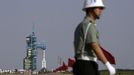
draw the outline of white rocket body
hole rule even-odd
[[[43,55],[42,60],[42,68],[46,68],[46,63],[45,54],[45,50],[43,50],[43,54],[41,55]]]

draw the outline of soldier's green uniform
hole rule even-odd
[[[99,44],[99,35],[98,31],[96,27],[96,23],[92,23],[94,22],[90,19],[92,18],[86,17],[85,17],[83,21],[79,24],[75,31],[74,38],[75,55],[76,62],[73,66],[73,74],[76,75],[100,75],[98,69],[98,64],[94,61],[96,60],[90,58],[95,58],[97,59],[96,55],[93,49],[89,47],[91,46],[89,44],[94,42]],[[86,58],[86,60],[81,57],[81,54],[83,54],[82,49],[84,42],[84,38],[85,34],[88,24],[90,24],[90,26],[87,32],[86,40],[85,41],[84,56],[85,56],[91,60],[87,60]]]
[[[84,54],[91,57],[96,57],[95,53],[93,51],[89,46],[90,43],[94,42],[99,44],[99,35],[98,31],[96,27],[96,23],[93,23],[91,19],[92,18],[86,17],[85,17],[83,21],[79,24],[75,31],[74,40],[75,54],[76,59],[78,56],[79,58],[80,53],[81,55],[81,50],[83,46],[84,42],[83,44],[84,38],[84,37],[87,27],[88,24],[90,24],[90,26],[88,30],[85,42],[85,47]]]

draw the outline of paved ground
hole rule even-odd
[[[70,74],[57,73],[49,73],[47,74],[37,74],[40,75],[72,75]],[[29,74],[0,74],[1,75],[31,75]]]
[[[47,74],[38,74],[41,75],[71,75],[73,74],[69,74],[59,73],[49,73]]]
[[[65,74],[53,73],[50,73],[46,74],[38,74],[41,75],[65,75]]]

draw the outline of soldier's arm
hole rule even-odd
[[[100,62],[101,60],[103,64],[104,62],[104,65],[107,61],[108,63],[108,61],[102,51],[100,47],[97,43],[93,42],[94,43],[90,43],[90,46],[94,51],[98,58],[99,60],[100,58]]]

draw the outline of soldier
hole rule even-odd
[[[97,58],[104,64],[105,64],[109,71],[110,75],[115,75],[116,71],[115,69],[109,62],[103,53],[100,47],[99,39],[99,35],[98,31],[96,27],[96,20],[99,19],[102,12],[104,8],[105,8],[103,3],[102,0],[85,0],[84,5],[83,11],[87,14],[86,15],[84,19],[77,27],[74,34],[74,39],[75,55],[76,62],[73,66],[73,74],[76,75],[100,75],[98,69]]]

